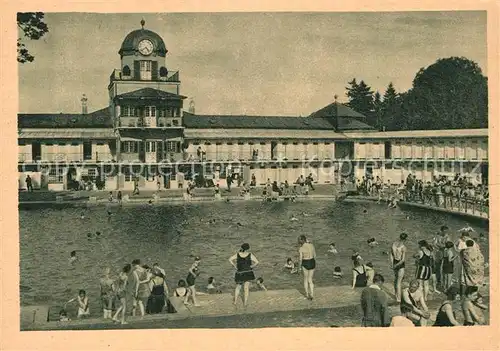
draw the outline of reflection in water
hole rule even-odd
[[[99,306],[99,279],[105,267],[110,267],[115,276],[123,265],[137,258],[150,265],[157,262],[165,269],[169,286],[176,286],[178,279],[185,279],[194,255],[201,255],[200,274],[196,284],[203,290],[209,277],[213,276],[224,291],[230,292],[234,286],[234,273],[228,259],[244,242],[248,242],[261,263],[256,269],[256,277],[263,276],[268,289],[291,288],[302,288],[301,279],[282,268],[288,256],[297,261],[297,238],[301,233],[311,238],[316,247],[318,258],[315,280],[317,286],[349,284],[350,274],[345,274],[343,279],[333,279],[333,268],[340,265],[345,273],[351,270],[350,254],[356,250],[391,282],[392,278],[386,253],[391,242],[403,231],[409,233],[408,247],[411,255],[416,252],[418,240],[431,238],[441,225],[447,223],[452,233],[468,224],[464,220],[444,214],[416,211],[408,218],[408,212],[373,204],[339,203],[320,201],[309,201],[296,203],[222,202],[174,205],[143,205],[113,209],[113,215],[109,222],[106,210],[99,206],[84,210],[85,219],[81,219],[81,209],[45,209],[20,212],[21,284],[32,288],[29,293],[21,288],[21,304],[30,304],[39,302],[58,303],[65,301],[80,289],[86,289],[92,305]],[[339,252],[336,256],[328,254],[328,247],[334,241]],[[373,248],[368,247],[366,240],[373,237],[381,244]],[[72,250],[77,250],[78,260],[70,265],[69,256]],[[473,226],[478,235],[482,232],[488,238],[487,229]],[[415,268],[410,260],[407,276],[414,274]],[[488,258],[487,243],[481,243],[483,254]],[[298,221],[289,221],[294,214]],[[102,234],[96,239],[97,231]],[[86,234],[93,234],[89,240]]]

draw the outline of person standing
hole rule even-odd
[[[363,290],[361,296],[361,307],[363,312],[362,327],[385,327],[389,326],[391,321],[389,313],[387,298],[386,294],[381,289],[384,282],[384,277],[380,274],[375,274],[373,280],[373,284]]]
[[[126,311],[127,303],[126,296],[127,282],[130,272],[132,268],[130,264],[125,265],[120,273],[116,283],[114,285],[114,290],[116,294],[116,298],[120,303],[120,305],[116,311],[113,317],[113,321],[123,324],[128,324],[125,320]],[[121,314],[121,320],[117,318]]]
[[[113,278],[112,280],[109,275],[110,273],[110,269],[105,267],[104,276],[100,280],[101,299],[103,311],[103,319],[112,319],[112,313],[115,297],[114,291],[115,291]]]
[[[391,247],[390,254],[390,266],[394,273],[394,290],[397,303],[401,301],[401,296],[402,282],[404,277],[405,269],[406,249],[405,242],[409,236],[405,233],[401,233],[398,240],[393,243]]]
[[[434,272],[436,276],[437,285],[441,287],[445,284],[443,284],[444,279],[442,269],[442,265],[445,254],[445,248],[446,244],[450,239],[448,233],[449,228],[444,224],[440,229],[440,230],[433,239],[432,244],[435,250],[435,261]]]
[[[33,189],[32,180],[30,176],[31,175],[27,175],[26,180],[25,178],[27,189],[27,191],[32,192],[33,192]]]
[[[234,299],[234,304],[236,305],[242,286],[244,290],[243,303],[245,307],[248,303],[249,291],[249,286],[251,281],[255,280],[255,276],[253,270],[254,267],[258,265],[259,261],[257,259],[250,251],[250,246],[247,242],[241,245],[241,249],[234,255],[229,258],[229,262],[236,268],[235,279],[236,285]]]
[[[423,297],[426,301],[429,293],[429,280],[432,274],[432,255],[431,248],[425,239],[418,242],[419,248],[419,253],[414,256],[418,259],[416,277],[420,282],[423,289]]]
[[[306,298],[313,301],[314,293],[314,286],[313,279],[314,273],[316,266],[316,253],[314,245],[306,239],[305,235],[301,235],[298,239],[298,242],[300,246],[299,251],[299,267],[302,267],[303,277],[303,281],[306,297]]]
[[[199,306],[196,296],[195,281],[199,274],[199,269],[200,257],[196,256],[194,259],[194,263],[193,263],[188,271],[188,274],[186,280],[187,285],[191,292],[191,297],[193,301],[194,306],[198,307]]]

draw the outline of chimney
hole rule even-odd
[[[82,114],[86,114],[88,113],[87,104],[88,99],[87,98],[85,94],[84,93],[81,99],[82,107]]]

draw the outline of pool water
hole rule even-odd
[[[315,243],[318,258],[315,279],[316,286],[342,285],[351,284],[351,255],[353,249],[357,249],[366,262],[371,261],[377,271],[384,275],[388,284],[392,282],[392,273],[388,265],[388,252],[391,243],[404,231],[409,234],[408,246],[410,256],[416,253],[418,240],[431,238],[441,225],[446,224],[457,239],[456,231],[468,224],[465,220],[444,213],[390,209],[383,205],[354,203],[338,203],[331,201],[307,201],[292,203],[229,202],[222,202],[169,205],[137,205],[111,209],[112,214],[109,220],[105,207],[29,210],[20,210],[20,248],[21,304],[60,304],[75,296],[80,288],[86,290],[95,314],[99,308],[99,280],[105,267],[111,267],[114,277],[125,264],[137,258],[150,265],[157,262],[166,270],[168,286],[174,287],[179,279],[185,279],[195,254],[202,258],[197,285],[202,291],[209,277],[213,276],[224,292],[234,289],[234,270],[228,260],[239,248],[243,242],[248,242],[260,263],[256,270],[256,277],[262,276],[268,289],[296,288],[302,290],[301,275],[288,273],[283,267],[288,256],[296,262],[298,257],[297,237],[303,233]],[[338,265],[343,269],[344,278],[335,281],[332,276],[333,268]],[[79,259],[74,265],[68,263],[71,250],[77,250]],[[335,256],[328,254],[328,245],[335,241],[339,254]],[[365,240],[374,236],[380,245],[374,248],[369,248]],[[488,229],[471,223],[474,229],[488,237]],[[88,240],[86,234],[101,231],[101,238]],[[488,243],[481,243],[483,253],[488,261]],[[407,276],[415,273],[415,267],[408,262]],[[299,221],[290,221],[291,216],[297,217]],[[83,211],[85,218],[80,219]]]

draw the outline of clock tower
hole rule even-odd
[[[150,165],[139,175],[134,175],[147,185],[152,176],[163,170],[163,166],[183,159],[182,146],[183,130],[182,115],[183,101],[186,97],[180,95],[180,86],[179,71],[167,69],[166,56],[168,51],[163,40],[157,33],[144,28],[146,22],[142,19],[140,28],[129,33],[124,39],[118,52],[120,56],[120,68],[112,71],[108,88],[110,101],[109,105],[110,113],[112,117],[116,136],[116,153],[121,175],[117,180],[117,188],[129,188],[133,182],[132,175],[126,173],[129,168],[121,166],[128,163]],[[156,180],[152,186],[156,189]]]

